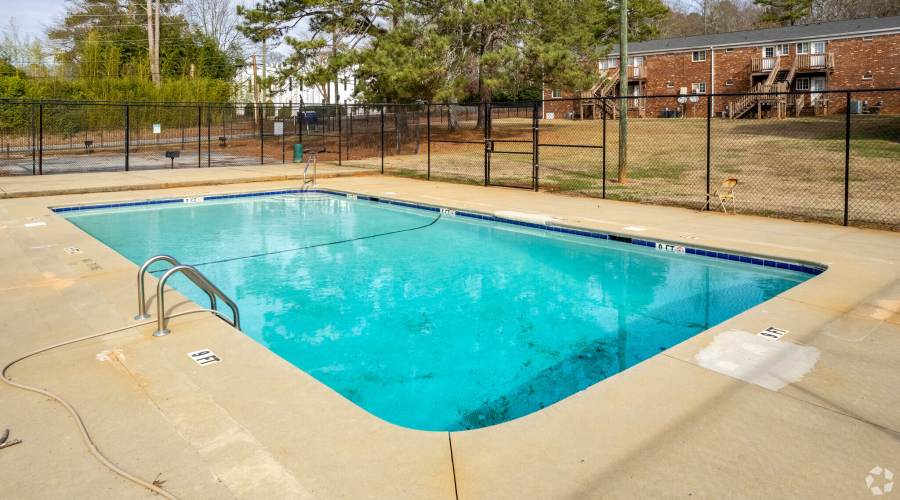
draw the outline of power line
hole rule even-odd
[[[141,23],[126,23],[102,25],[98,25],[94,24],[90,25],[86,24],[82,24],[69,26],[64,26],[54,29],[65,29],[94,28],[112,28],[129,26],[144,27],[146,26],[146,22]],[[189,25],[188,21],[182,22],[160,22],[160,26],[183,25]]]
[[[102,39],[94,40],[82,39],[78,40],[85,43],[95,42],[104,43],[135,42],[140,42],[145,43],[149,41],[145,38],[141,39],[114,39],[110,40]],[[183,40],[189,39],[189,37],[165,37],[158,40],[162,41]]]
[[[100,14],[82,13],[66,13],[64,17],[123,17],[142,16],[146,16],[146,10],[142,12],[130,13]]]

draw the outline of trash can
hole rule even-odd
[[[293,147],[293,161],[296,162],[302,162],[303,156],[303,145],[301,144],[294,144]]]

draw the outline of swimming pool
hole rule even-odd
[[[224,196],[57,209],[70,221],[138,265],[155,254],[168,254],[197,267],[239,304],[244,333],[373,414],[395,424],[425,430],[457,430],[484,427],[532,413],[646,359],[718,323],[805,281],[821,270],[812,266],[670,245],[645,240],[497,220],[491,217],[324,192],[284,192],[267,194]],[[171,284],[202,305],[204,295],[185,280],[177,279]]]

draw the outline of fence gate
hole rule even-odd
[[[539,109],[535,103],[525,103],[485,104],[485,185],[538,189],[538,127]]]

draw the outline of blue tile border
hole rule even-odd
[[[676,252],[692,255],[798,272],[815,276],[824,272],[828,267],[819,265],[785,261],[688,246],[670,242],[636,238],[630,236],[528,222],[461,210],[454,210],[456,216],[525,227],[547,231],[618,242],[656,249],[660,245],[680,249]],[[78,211],[150,205],[185,203],[185,198],[167,198],[162,199],[90,205],[49,207],[55,213],[64,213]],[[202,196],[203,201],[291,194],[319,193],[342,197],[349,197],[355,193],[318,189],[307,190],[295,189],[216,195]],[[443,208],[434,206],[358,194],[355,199],[435,212],[440,212]]]

